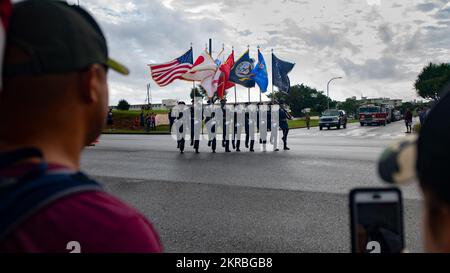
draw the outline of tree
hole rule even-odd
[[[190,98],[193,99],[194,99],[195,96],[203,98],[208,98],[206,90],[200,85],[197,85],[191,89]],[[217,101],[219,98],[217,97],[217,93],[214,93],[213,98],[212,96],[213,103]]]
[[[123,99],[119,101],[117,108],[119,110],[129,110],[130,106],[130,104],[124,99]]]
[[[436,64],[430,63],[428,66],[424,67],[422,71],[418,76],[417,80],[415,81],[414,86],[417,91],[419,96],[423,98],[428,99],[438,100],[441,96],[444,90],[444,87],[449,83],[450,79],[450,64],[446,63]]]
[[[320,113],[326,109],[327,109],[327,100],[330,100],[330,108],[336,108],[337,102],[330,99],[322,93],[324,91],[320,91],[303,84],[291,86],[289,93],[281,92],[276,92],[274,96],[276,100],[283,99],[290,108],[293,115],[298,117],[303,115],[302,110],[306,108],[310,108],[312,113]]]
[[[347,114],[351,114],[356,115],[356,113],[360,105],[360,104],[356,99],[352,98],[347,98],[345,102],[340,103],[340,109],[341,109],[347,112]]]
[[[194,97],[199,97],[204,98],[206,96],[206,92],[202,86],[198,85],[191,89],[190,97],[193,101]]]

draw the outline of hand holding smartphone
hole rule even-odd
[[[372,189],[369,188],[365,189],[355,189],[350,192],[350,212],[352,247],[352,253],[400,253],[404,248],[403,213],[402,199],[401,192],[395,188],[388,188]]]

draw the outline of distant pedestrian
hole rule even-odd
[[[412,131],[412,121],[413,117],[412,112],[408,109],[405,113],[404,117],[405,121],[405,126],[406,124],[407,132],[405,133],[411,133]]]
[[[140,126],[139,121],[139,117],[135,117],[133,126],[135,129],[139,129],[139,124]]]
[[[420,124],[421,124],[422,126],[425,121],[427,115],[429,111],[429,109],[428,108],[424,108],[420,110],[419,115]]]
[[[309,130],[310,128],[310,119],[311,121],[309,113],[307,112],[305,116],[305,120],[307,129]]]
[[[146,132],[150,132],[151,128],[151,118],[150,114],[147,114],[145,118],[145,128]]]
[[[156,130],[156,117],[155,113],[152,113],[151,116],[151,130]]]
[[[109,109],[107,116],[107,124],[108,126],[112,126],[114,123],[112,109]]]
[[[143,110],[142,110],[139,116],[140,126],[142,129],[145,125],[145,115]]]

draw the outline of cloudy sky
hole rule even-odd
[[[126,64],[132,70],[129,78],[110,73],[110,105],[125,97],[130,103],[145,103],[147,82],[152,85],[152,98],[155,103],[167,98],[188,100],[191,83],[180,81],[161,89],[151,79],[147,64],[166,62],[179,56],[187,50],[192,42],[194,50],[194,59],[205,48],[208,38],[212,38],[214,56],[225,44],[225,51],[228,55],[234,45],[237,57],[250,45],[252,57],[256,59],[256,46],[261,45],[267,63],[271,62],[270,53],[271,48],[280,58],[297,63],[290,75],[291,84],[303,83],[321,90],[326,90],[326,83],[332,77],[341,75],[344,79],[333,82],[329,92],[332,99],[341,100],[351,96],[388,97],[409,100],[416,99],[413,83],[417,75],[428,62],[447,62],[450,56],[450,2],[445,0],[423,1],[406,0],[398,1],[376,0],[226,0],[219,1],[199,0],[80,0],[80,4],[89,10],[98,20],[106,35],[112,56]],[[247,89],[238,86],[238,100],[247,100]],[[252,101],[259,98],[259,89],[255,88],[251,90]],[[234,100],[232,90],[229,97]]]

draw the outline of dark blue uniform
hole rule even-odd
[[[191,117],[191,141],[190,145],[195,147],[194,148],[196,153],[199,153],[199,140],[194,140],[195,124],[195,112],[194,103],[193,103],[190,109]]]
[[[223,133],[222,148],[223,146],[225,148],[225,152],[230,152],[229,146],[230,142],[229,140],[226,140],[226,133],[227,135],[226,128],[226,104],[224,103],[222,103],[221,107],[223,115]]]
[[[284,148],[284,150],[289,150],[289,148],[287,146],[287,139],[289,130],[288,123],[288,119],[290,119],[290,115],[285,109],[280,106],[279,115],[279,125],[283,133],[283,137],[282,137]]]

